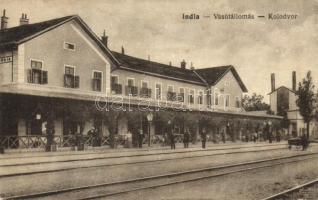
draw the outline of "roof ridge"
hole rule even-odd
[[[62,17],[49,19],[50,20],[41,21],[39,22],[26,24],[20,25],[15,26],[1,30],[0,29],[0,33],[5,32],[10,30],[15,29],[19,27],[24,27],[36,25],[49,22],[56,20],[59,20],[65,18],[65,20],[66,20],[73,17],[78,17],[78,15],[74,14],[75,15],[70,15]]]
[[[234,66],[232,65],[224,65],[222,66],[216,66],[212,67],[200,68],[195,69],[195,71],[201,71],[211,69],[220,68],[225,67],[229,67],[229,68]]]
[[[112,54],[113,53],[121,54],[121,55],[129,57],[140,60],[147,62],[149,62],[162,65],[167,67],[171,67],[176,68],[182,70],[189,71],[189,72],[193,71],[191,69],[187,69],[186,67],[186,69],[182,69],[182,68],[177,66],[171,65],[166,64],[154,61],[148,60],[141,58],[140,58],[133,56],[125,54],[123,54],[122,53],[111,50]]]

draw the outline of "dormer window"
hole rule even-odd
[[[75,44],[67,42],[64,42],[64,49],[66,49],[70,50],[75,51]]]

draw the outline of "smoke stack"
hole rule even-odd
[[[3,12],[3,16],[1,18],[1,30],[7,29],[8,19],[8,17],[6,17],[6,11],[4,8]]]
[[[184,59],[181,63],[181,68],[184,69],[186,68],[186,63]]]
[[[106,36],[105,29],[102,36],[101,35],[101,40],[103,44],[107,47],[108,47],[108,36]]]
[[[296,91],[296,71],[293,71],[292,74],[292,90],[295,91]]]
[[[20,19],[20,25],[30,24],[29,23],[29,19],[27,19],[27,14],[22,13],[22,15]]]
[[[271,91],[273,92],[275,89],[275,74],[273,73],[271,73]]]
[[[122,45],[121,52],[123,54],[125,54],[125,51],[123,46]]]

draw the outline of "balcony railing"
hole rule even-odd
[[[64,74],[64,87],[69,88],[79,88],[80,80],[79,76],[75,76],[70,74]]]
[[[120,84],[115,84],[117,83],[113,84],[112,84],[111,88],[112,86],[112,94],[122,94],[122,85]]]
[[[47,144],[47,136],[45,135],[28,135],[24,136],[0,136],[0,146],[4,147],[6,149],[29,148],[44,148]],[[76,145],[76,136],[74,135],[54,135],[54,144],[58,146],[59,147],[71,147]],[[93,144],[93,140],[97,140],[92,136],[85,135],[84,137],[83,135],[83,142],[85,146],[92,146]],[[109,145],[109,137],[107,136],[103,136],[99,138],[98,138],[100,141],[100,145]]]
[[[141,88],[140,91],[140,96],[144,98],[151,98],[151,89],[149,88]]]
[[[138,88],[135,86],[126,86],[125,89],[125,93],[128,97],[128,95],[134,96],[138,96]]]
[[[101,91],[102,80],[99,78],[93,78],[92,81],[92,87],[93,91]]]
[[[177,97],[175,92],[167,92],[167,100],[170,101],[176,101]]]
[[[28,83],[43,84],[47,84],[48,82],[48,72],[46,71],[41,70],[37,69],[29,69],[28,72],[27,79]]]

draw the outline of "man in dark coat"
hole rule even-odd
[[[170,141],[171,149],[175,149],[175,138],[172,128],[171,122],[169,119],[168,124],[168,134]]]
[[[206,135],[207,137],[206,133],[207,135],[206,130],[204,127],[201,132],[201,138],[202,144],[202,148],[205,149],[206,145]]]
[[[188,129],[186,129],[184,133],[183,141],[184,145],[184,148],[188,148],[189,144],[190,134]]]
[[[142,129],[139,130],[138,139],[138,144],[139,148],[142,148],[143,140],[144,136],[143,131]]]
[[[303,151],[307,149],[308,145],[308,140],[305,134],[304,133],[301,137],[302,151],[303,149]]]

